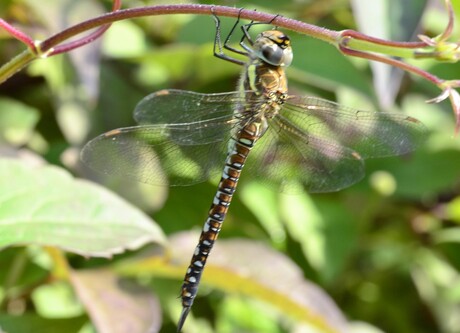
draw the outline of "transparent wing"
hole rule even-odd
[[[182,124],[140,126],[117,129],[98,136],[85,145],[81,153],[82,161],[90,167],[103,173],[125,176],[145,183],[163,185],[189,185],[204,181],[214,174],[218,173],[224,162],[230,122],[207,122]]]
[[[134,111],[134,118],[138,124],[142,125],[147,124],[179,124],[200,122],[215,119],[229,118],[233,113],[235,105],[240,103],[244,103],[244,95],[237,92],[220,93],[212,94],[202,94],[189,91],[177,90],[161,90],[145,97],[139,102]]]
[[[257,143],[248,159],[247,172],[253,172],[265,182],[267,181],[281,185],[282,191],[289,191],[292,184],[299,181],[303,183],[308,192],[332,192],[348,187],[362,179],[364,172],[364,165],[361,156],[353,150],[341,145],[337,142],[326,137],[319,137],[303,131],[284,117],[276,117],[270,123],[270,127],[266,134]]]
[[[287,186],[294,180],[300,180],[310,192],[325,192],[336,191],[354,184],[364,176],[364,158],[406,154],[414,149],[425,139],[426,129],[418,120],[400,114],[363,111],[350,108],[325,100],[313,97],[290,97],[277,116],[270,121],[270,126],[265,136],[260,139],[249,158],[248,167],[264,179],[268,179]]]
[[[426,129],[424,125],[414,118],[395,113],[364,111],[343,106],[333,102],[314,97],[295,97],[289,97],[289,101],[281,111],[281,115],[289,120],[305,133],[323,138],[328,138],[356,151],[364,158],[389,156],[405,154],[413,150],[423,142],[426,137]]]
[[[227,149],[226,144],[236,123],[233,116],[234,105],[239,101],[238,93],[214,94],[199,94],[191,92],[175,90],[164,90],[145,97],[135,108],[135,119],[143,126],[138,126],[119,129],[108,132],[90,141],[83,149],[81,155],[82,161],[92,168],[104,173],[125,176],[147,183],[165,185],[188,185],[204,181],[214,174],[219,174],[224,162]]]
[[[363,111],[345,107],[329,101],[313,97],[290,97],[278,115],[270,121],[270,127],[265,136],[259,140],[249,158],[246,172],[253,173],[269,181],[285,184],[293,180],[301,180],[309,191],[316,192],[335,191],[353,184],[363,177],[363,158],[398,155],[413,151],[425,138],[425,127],[414,118],[396,114]],[[234,109],[251,110],[260,106],[260,98],[248,99],[248,94],[236,92],[217,94],[205,94],[176,90],[164,90],[145,97],[135,108],[135,118],[142,126],[119,129],[104,134],[89,142],[82,151],[82,160],[91,167],[102,172],[126,176],[148,183],[156,184],[187,185],[203,181],[214,174],[219,174],[224,163],[229,137],[238,130],[238,116],[234,114]]]

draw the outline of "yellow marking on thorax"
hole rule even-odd
[[[258,78],[258,76],[256,72],[257,69],[255,64],[251,64],[249,65],[248,65],[246,70],[247,72],[247,78],[250,86],[250,90],[254,91],[258,91],[256,82]]]

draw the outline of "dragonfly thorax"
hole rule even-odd
[[[241,77],[240,86],[244,91],[254,91],[256,95],[259,95],[264,97],[263,101],[277,102],[279,104],[283,103],[288,90],[285,72],[285,67],[279,66],[272,66],[258,59],[246,65],[246,70]]]
[[[253,91],[257,95],[263,97],[263,102],[268,102],[273,105],[276,104],[280,105],[284,102],[284,98],[279,98],[287,93],[287,81],[284,69],[292,63],[292,49],[289,37],[280,31],[276,30],[270,30],[260,33],[252,44],[249,52],[250,60],[246,65],[240,81],[240,87],[247,91]]]

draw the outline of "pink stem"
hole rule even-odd
[[[239,14],[242,19],[246,19],[263,22],[273,21],[272,24],[281,27],[310,35],[310,36],[334,43],[340,36],[339,32],[297,21],[279,16],[273,20],[274,15],[252,10],[241,10],[237,8],[222,6],[187,4],[182,5],[172,5],[152,6],[119,10],[108,13],[93,19],[88,20],[60,32],[42,42],[41,46],[45,50],[49,49],[70,38],[80,33],[102,25],[125,19],[148,16],[170,14],[197,14],[208,15],[212,14],[211,9],[216,15],[230,17],[238,17]]]
[[[376,44],[388,46],[392,47],[407,48],[419,48],[426,47],[426,43],[421,41],[422,42],[403,42],[391,41],[378,38],[369,36],[353,30],[345,30],[341,33],[343,37],[349,37],[360,40],[365,41]]]
[[[36,49],[35,47],[34,40],[30,37],[24,33],[14,27],[1,18],[0,21],[0,27],[1,27],[7,31],[13,37],[27,45],[30,49],[34,50]]]
[[[439,86],[441,84],[445,81],[419,68],[396,59],[386,57],[376,54],[350,49],[340,44],[339,48],[344,54],[357,57],[373,60],[391,65],[402,69],[420,76],[433,83]]]
[[[112,24],[107,24],[98,28],[98,29],[87,36],[72,42],[66,43],[62,45],[55,47],[49,55],[55,55],[67,52],[92,42],[104,34],[109,28]],[[114,0],[112,8],[112,12],[119,10],[121,7],[121,0]]]

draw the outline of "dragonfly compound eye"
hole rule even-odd
[[[264,45],[261,50],[261,55],[263,60],[270,64],[275,66],[279,66],[281,61],[283,57],[283,49],[281,49],[278,45],[274,44],[270,45]]]
[[[256,53],[260,59],[269,64],[275,66],[283,66],[287,67],[291,64],[293,56],[292,55],[292,49],[289,42],[289,38],[280,32],[278,31],[266,31],[260,35],[254,46]]]

